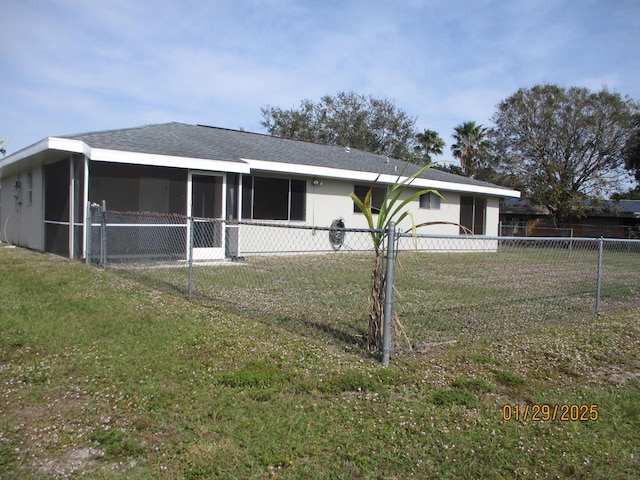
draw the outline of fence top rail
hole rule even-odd
[[[130,216],[146,218],[162,218],[181,219],[185,219],[190,218],[185,215],[174,213],[164,213],[144,212],[128,211],[124,211],[106,210],[105,212],[107,216],[111,215],[124,216]]]
[[[245,221],[230,221],[228,220],[224,222],[228,225],[241,225],[290,229],[306,230],[313,231],[322,231],[333,232],[337,230],[347,233],[384,233],[386,230],[381,230],[365,228],[349,228],[314,226],[265,222]]]
[[[195,217],[178,214],[167,214],[144,212],[128,212],[107,210],[107,226],[125,226],[129,227],[138,226],[142,227],[159,226],[179,226],[183,227],[188,222],[193,220],[198,221],[200,220],[215,223],[223,223],[228,226],[250,226],[301,230],[334,232],[338,230],[347,233],[368,233],[372,234],[385,233],[385,230],[372,229],[366,228],[346,228],[288,224],[276,222],[267,222],[245,221],[219,219],[215,218]],[[109,218],[120,217],[128,217],[151,219],[161,219],[180,220],[183,224],[166,224],[109,222]],[[99,226],[100,223],[93,222],[93,225]]]
[[[136,223],[110,223],[108,216],[129,216],[137,218],[153,219],[180,220],[185,223],[194,220],[204,220],[223,223],[229,226],[241,226],[239,225],[262,227],[316,231],[355,233],[384,234],[385,230],[362,228],[348,228],[287,224],[288,223],[216,219],[196,217],[172,213],[165,213],[122,211],[106,210],[108,226],[136,226]],[[561,241],[578,242],[587,242],[602,241],[606,243],[619,243],[636,244],[640,243],[639,239],[591,237],[561,237],[555,236],[547,237],[541,236],[531,237],[511,236],[459,235],[430,234],[396,231],[396,238],[446,239],[484,241],[544,242],[556,242]],[[157,224],[141,223],[140,226],[171,226],[167,224]]]
[[[513,241],[525,243],[536,242],[555,242],[559,241],[580,243],[578,242],[595,242],[602,241],[606,243],[629,243],[633,244],[640,243],[640,239],[635,239],[592,237],[529,237],[507,236],[462,235],[423,234],[419,233],[414,234],[410,232],[399,232],[395,235],[402,238],[444,239],[452,239],[459,240],[464,239],[480,241],[482,240],[491,241]]]

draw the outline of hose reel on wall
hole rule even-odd
[[[343,246],[346,232],[344,231],[345,225],[343,218],[339,218],[332,221],[330,228],[329,235],[329,240],[333,249],[337,251]]]

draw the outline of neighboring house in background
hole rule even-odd
[[[583,216],[572,221],[571,225],[565,228],[556,228],[547,208],[523,199],[507,198],[500,204],[500,214],[501,236],[528,236],[541,237],[568,236],[590,238],[606,237],[611,238],[640,238],[640,200],[603,201],[598,205],[586,211]]]
[[[220,219],[222,225],[242,220],[329,227],[336,218],[342,218],[347,228],[366,227],[365,220],[348,195],[353,192],[362,196],[376,179],[381,188],[396,181],[399,174],[410,175],[420,167],[382,156],[348,148],[315,144],[248,132],[178,123],[167,123],[140,127],[47,138],[0,160],[0,203],[2,207],[2,239],[17,245],[74,258],[83,258],[86,253],[86,223],[88,203],[106,202],[109,211],[151,212]],[[499,200],[506,197],[519,197],[519,192],[430,168],[412,183],[412,187],[436,189],[444,198],[428,194],[408,205],[417,222],[440,221],[460,223],[477,235],[498,235]],[[430,226],[426,233],[461,234],[457,225]],[[223,238],[209,249],[218,258],[225,258],[225,242]],[[373,203],[379,202],[382,190],[374,190]],[[220,233],[224,237],[227,224]]]

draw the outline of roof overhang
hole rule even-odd
[[[406,176],[383,174],[325,167],[304,165],[242,158],[251,168],[251,172],[258,171],[292,174],[296,175],[345,180],[360,181],[370,183],[375,181],[385,184],[391,184],[405,180]],[[419,177],[415,177],[409,184],[413,187],[446,191],[452,191],[502,197],[520,198],[520,191],[494,187],[433,180]]]
[[[35,161],[34,163],[43,163],[46,161],[43,155],[47,152],[61,152],[83,154],[92,161],[181,168],[208,171],[220,171],[236,173],[250,173],[249,166],[243,162],[232,162],[220,160],[163,155],[106,149],[92,148],[84,142],[79,140],[49,137],[41,141],[15,153],[0,161],[0,178],[5,174],[9,174],[18,168],[19,164],[26,162],[30,159],[40,159],[40,162]]]
[[[0,161],[0,177],[24,169],[25,161],[29,167],[52,161],[50,152],[61,154],[83,154],[92,161],[153,166],[184,168],[193,170],[225,172],[247,174],[257,172],[268,172],[371,183],[377,181],[383,184],[392,184],[406,179],[407,177],[394,174],[383,174],[354,170],[242,158],[237,161],[229,161],[155,154],[107,149],[93,148],[81,140],[53,137],[47,138],[31,146],[19,151]],[[520,197],[520,192],[496,186],[477,185],[415,177],[410,183],[412,187],[442,191],[450,191],[499,197]]]
[[[235,173],[250,173],[249,166],[241,162],[233,162],[218,160],[162,155],[102,149],[91,149],[91,154],[87,155],[92,161],[133,164],[140,165],[184,168],[193,170],[212,171],[217,171]]]

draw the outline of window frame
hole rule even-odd
[[[484,197],[460,195],[460,217],[459,221],[460,225],[459,234],[466,234],[469,232],[465,228],[471,231],[472,234],[477,235],[485,235],[486,229],[486,221],[487,199]]]
[[[371,199],[371,208],[373,214],[379,214],[381,208],[385,197],[387,193],[387,188],[378,186],[373,186],[373,189]],[[372,187],[371,185],[367,186],[355,183],[353,192],[363,203],[367,193]],[[355,202],[353,204],[353,212],[361,214],[363,213]]]
[[[441,197],[433,192],[429,192],[424,194],[420,195],[419,200],[419,208],[423,209],[436,210],[441,210]]]
[[[280,221],[306,221],[306,201],[307,183],[306,179],[298,179],[272,176],[250,175],[243,175],[241,180],[242,188],[242,205],[241,212],[243,220]],[[279,183],[287,185],[286,190],[277,192],[269,191],[258,191],[258,202],[256,202],[256,178],[260,190],[275,186]],[[276,204],[283,201],[286,201],[286,215],[283,214],[283,205]],[[272,200],[276,198],[276,203],[271,205],[265,204],[267,198]],[[256,206],[260,202],[260,208],[265,210],[256,214]],[[268,208],[278,208],[275,214],[268,212]],[[261,196],[265,196],[262,202]],[[280,198],[275,197],[276,193]]]

